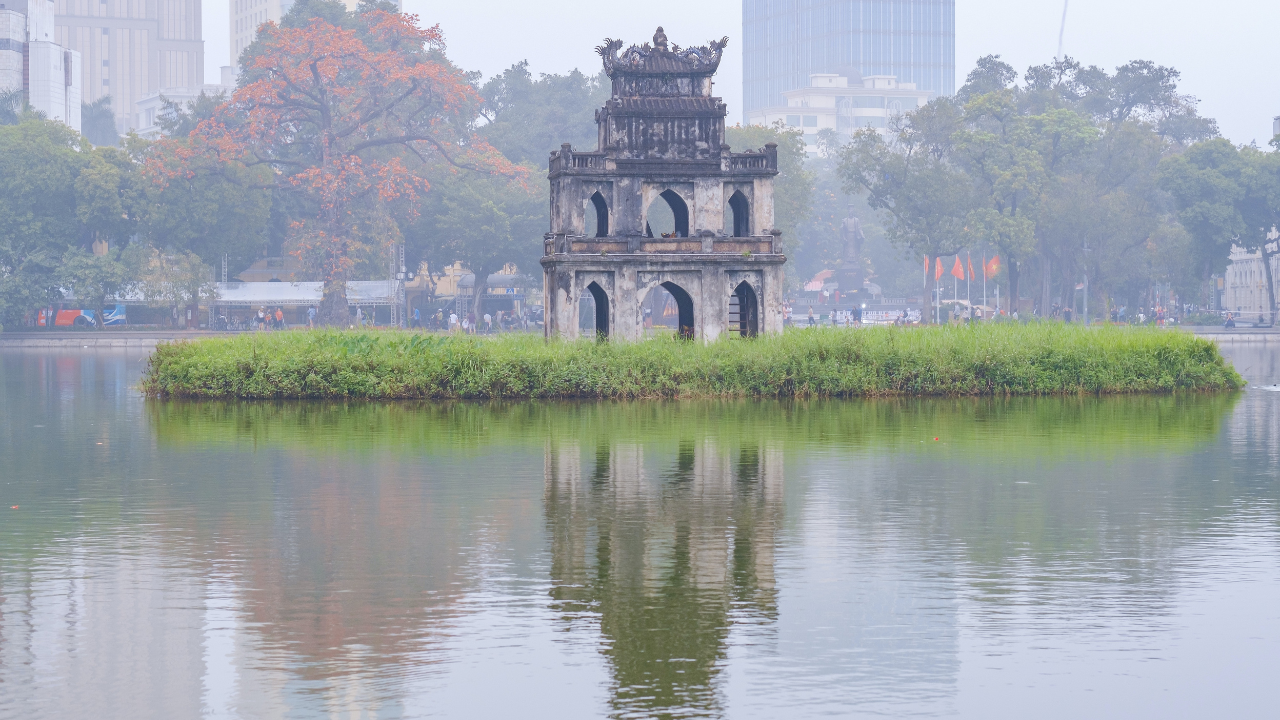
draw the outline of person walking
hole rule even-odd
[[[278,331],[279,330],[285,330],[286,326],[282,307],[278,306],[275,311],[275,318]]]
[[[811,304],[808,309],[808,327],[816,327],[816,323],[813,308]]]
[[[415,307],[413,311],[411,326],[410,328],[421,329],[421,321],[420,312],[419,308]]]
[[[450,312],[448,323],[449,327],[448,328],[449,332],[454,332],[458,327],[459,320],[458,315],[454,312]]]
[[[483,320],[485,324],[485,333],[492,333],[493,321],[491,314],[486,312],[483,316]]]
[[[257,329],[260,331],[266,331],[266,314],[265,307],[260,307],[256,319]]]
[[[363,326],[364,315],[361,307],[357,307],[355,318],[355,325],[357,328]]]
[[[317,310],[314,305],[309,307],[307,312],[308,318],[308,328],[314,329],[315,325],[315,321]]]

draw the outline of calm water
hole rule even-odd
[[[144,401],[134,389],[144,355],[89,351],[0,353],[0,717],[45,718],[484,718],[904,716],[986,718],[1276,717],[1275,675],[1280,651],[1280,394],[1255,387],[1230,397],[908,402],[368,405],[160,403]],[[1280,354],[1253,347],[1233,352],[1238,367],[1257,383],[1280,382]]]

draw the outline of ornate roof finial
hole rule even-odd
[[[660,52],[668,52],[668,39],[662,27],[658,26],[657,30],[653,37],[653,45],[654,49]]]

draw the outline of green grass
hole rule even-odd
[[[510,335],[493,338],[447,337],[396,331],[328,331],[249,334],[160,345],[151,357],[141,388],[153,397],[222,398],[364,398],[377,399],[831,397],[1093,394],[1229,390],[1245,383],[1223,359],[1214,343],[1180,332],[1109,327],[1093,328],[1048,324],[953,327],[792,330],[782,335],[704,344],[662,338],[637,343],[549,342],[532,335]]]

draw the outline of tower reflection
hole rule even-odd
[[[777,613],[774,554],[783,513],[783,468],[781,451],[757,444],[725,447],[709,440],[685,440],[664,449],[602,440],[591,449],[574,442],[548,443],[545,464],[545,509],[552,556],[551,576],[555,606],[566,624],[598,623],[613,680],[610,696],[613,711],[620,715],[659,715],[679,709],[681,715],[719,712],[722,703],[717,688],[731,624],[774,621]]]

